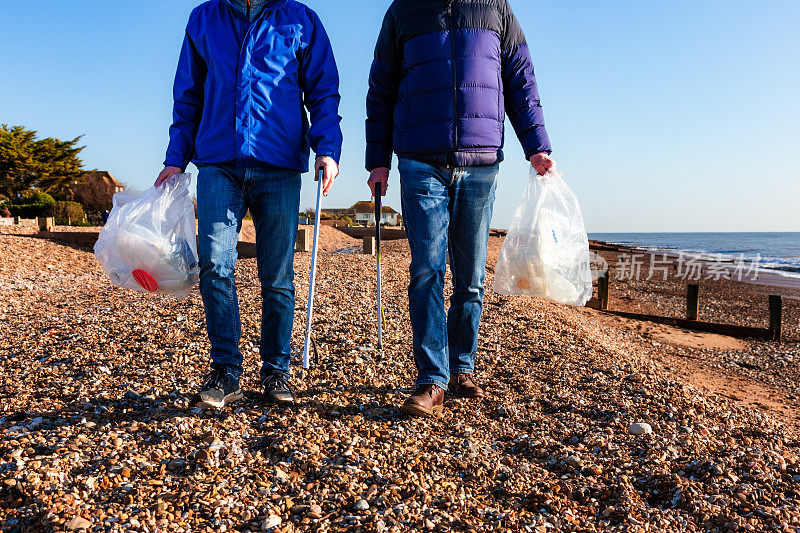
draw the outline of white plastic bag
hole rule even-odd
[[[556,302],[579,306],[585,305],[592,295],[592,281],[588,240],[580,208],[576,197],[564,181],[562,173],[554,168],[543,176],[538,175],[533,169],[521,201],[516,210],[495,269],[494,292],[506,295],[524,295],[547,298]]]
[[[153,187],[143,192],[117,192],[113,198],[113,208],[94,248],[96,258],[111,281],[114,285],[138,291],[174,295],[180,300],[186,299],[199,279],[199,270],[196,240],[195,211],[189,195],[190,174],[179,174],[166,181],[159,188]]]

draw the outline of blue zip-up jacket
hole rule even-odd
[[[239,166],[272,166],[306,172],[311,148],[319,156],[330,156],[338,162],[341,154],[342,136],[338,111],[340,100],[338,71],[329,39],[317,14],[306,6],[294,0],[276,0],[269,2],[264,11],[252,23],[227,0],[210,0],[197,7],[190,16],[174,83],[174,115],[165,165],[185,169],[190,161],[199,164],[235,164]]]

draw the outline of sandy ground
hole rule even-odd
[[[352,249],[361,252],[362,242],[359,240],[353,239],[336,229],[332,227],[321,225],[320,236],[320,249],[327,251],[340,251],[344,252]],[[240,241],[255,243],[255,229],[252,220],[245,220],[242,226],[242,230],[240,234]],[[314,226],[307,226],[301,225],[298,229],[303,229],[309,232],[310,239],[313,239]]]
[[[770,277],[762,275],[760,283],[707,279],[687,281],[671,274],[668,279],[632,280],[619,275],[625,268],[619,253],[601,252],[611,267],[610,308],[616,310],[676,317],[685,317],[686,287],[688,282],[700,284],[700,320],[762,328],[768,326],[768,294],[780,294],[783,298],[783,343],[735,338],[600,314],[597,319],[610,326],[626,328],[636,337],[653,340],[669,347],[664,356],[682,377],[694,385],[752,405],[768,407],[789,424],[797,425],[800,402],[796,388],[799,379],[797,359],[800,355],[800,289],[797,282],[789,283],[784,278],[772,285],[764,283]]]
[[[0,395],[0,527],[4,531],[57,531],[89,528],[100,531],[793,531],[800,529],[800,467],[796,396],[789,385],[799,369],[796,329],[789,325],[789,343],[733,340],[645,324],[529,298],[501,297],[487,290],[476,376],[492,395],[482,403],[449,399],[442,419],[406,420],[397,411],[414,379],[406,299],[408,244],[395,241],[385,246],[386,350],[375,351],[374,258],[355,253],[361,243],[325,231],[320,263],[315,334],[321,349],[321,363],[308,373],[296,372],[293,381],[300,399],[295,407],[277,408],[264,403],[257,390],[260,295],[254,260],[240,260],[237,281],[242,310],[246,399],[220,414],[187,405],[208,366],[202,307],[197,291],[185,302],[112,288],[89,252],[33,237],[33,229],[0,228]],[[612,284],[613,304],[642,311],[677,312],[682,306],[679,286]],[[748,289],[707,287],[703,319],[749,316],[757,323],[762,305]],[[301,348],[310,253],[296,255],[298,297],[292,346]],[[491,239],[487,288],[502,240]]]

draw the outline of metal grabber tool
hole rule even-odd
[[[383,350],[383,330],[385,327],[385,319],[382,307],[382,289],[381,258],[381,232],[382,196],[382,184],[379,182],[375,184],[374,193],[375,203],[376,237],[376,252],[377,290],[377,307],[378,329],[378,342],[377,346],[379,350]]]
[[[320,169],[318,176],[318,183],[315,214],[314,230],[308,300],[306,334],[303,355],[303,369],[308,370],[310,366],[310,349],[313,341],[312,336],[314,298],[319,236],[324,170]],[[318,364],[318,354],[315,342],[314,349],[317,356],[316,361]]]

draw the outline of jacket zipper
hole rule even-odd
[[[247,122],[245,129],[247,132],[246,144],[248,157],[252,156],[252,84],[252,80],[250,72],[247,72],[246,76],[247,84],[247,100],[248,112],[246,116]],[[243,40],[239,55],[241,61],[243,51],[247,47],[250,34],[254,25],[253,23],[250,23]],[[240,75],[244,65],[243,61],[239,68]],[[246,19],[249,21],[249,12]]]
[[[249,37],[257,21],[270,15],[270,10],[264,10],[259,17],[258,20],[250,21],[251,0],[247,0],[247,20],[249,25],[244,35],[240,48],[238,62],[237,77],[242,76],[242,68],[244,64],[242,61],[242,54],[249,41]],[[246,142],[248,155],[252,155],[252,128],[251,124],[252,102],[252,79],[250,79],[248,73],[248,85],[247,89],[248,95],[248,118],[246,126],[247,136]]]
[[[451,0],[448,4],[447,14],[449,19],[451,56],[451,69],[453,88],[453,113],[454,125],[453,149],[455,153],[458,148],[458,136],[459,132],[458,127],[457,98],[457,92],[456,57],[455,43],[454,39],[455,27],[452,6],[453,2]]]

